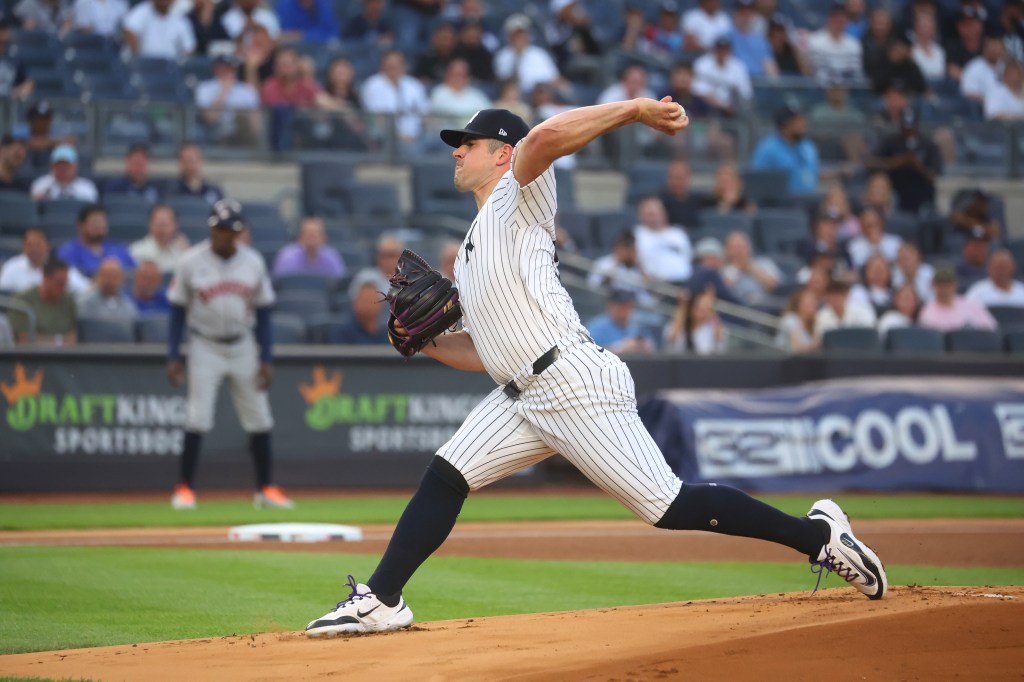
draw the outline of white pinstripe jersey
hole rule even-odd
[[[487,373],[499,384],[507,383],[563,338],[585,332],[571,299],[559,280],[554,250],[556,198],[554,169],[550,168],[526,187],[520,187],[511,169],[504,174],[480,210],[459,250],[454,272],[464,316],[464,328],[470,334]]]

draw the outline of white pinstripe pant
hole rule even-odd
[[[515,381],[523,391],[517,400],[507,396],[500,385],[472,411],[460,428],[437,453],[462,472],[471,490],[476,490],[559,452],[588,478],[650,525],[660,520],[681,489],[682,483],[666,464],[662,454],[641,421],[636,410],[635,386],[626,365],[614,354],[588,342],[561,347],[561,356],[539,376],[530,375]]]

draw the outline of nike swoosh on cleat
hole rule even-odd
[[[859,576],[864,579],[864,585],[870,587],[875,585],[876,581],[874,577],[868,573],[858,571]],[[857,562],[855,559],[845,552],[840,552],[845,556],[850,563],[851,567],[855,566],[859,563],[863,563],[863,558],[861,562]]]
[[[363,618],[367,616],[371,613],[380,608],[380,604],[379,604],[372,609],[371,609],[365,612],[364,612],[357,610],[357,613],[358,617]]]

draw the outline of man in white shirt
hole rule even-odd
[[[991,256],[988,266],[988,278],[973,284],[966,293],[966,297],[987,307],[996,306],[1007,306],[1024,307],[1024,283],[1014,279],[1016,272],[1016,262],[1011,252],[1002,248]]]
[[[240,36],[244,42],[248,36],[245,35],[253,24],[261,26],[266,29],[270,37],[276,41],[279,37],[281,31],[278,19],[274,11],[263,6],[262,0],[234,0],[234,4],[224,15],[221,19],[221,24],[230,38],[236,41]]]
[[[982,54],[972,59],[965,65],[960,82],[962,95],[969,99],[980,102],[984,102],[985,96],[999,85],[1004,65],[1004,44],[1001,38],[995,35],[986,35],[983,41]]]
[[[39,228],[29,228],[23,235],[22,253],[7,260],[0,269],[0,291],[11,292],[25,291],[39,285],[43,278],[43,267],[50,255],[50,244],[44,231]],[[89,280],[73,267],[68,267],[68,289],[73,293],[84,291],[90,286]]]
[[[185,16],[172,10],[173,0],[146,0],[133,8],[124,19],[124,40],[132,54],[136,56],[176,59],[190,55],[195,49],[196,43],[192,26]]]
[[[522,14],[514,14],[506,20],[504,27],[508,42],[494,57],[494,71],[500,80],[517,79],[521,92],[530,93],[537,84],[550,83],[561,80],[561,76],[554,61],[548,52],[542,48],[531,44],[531,38],[528,30],[531,24],[529,18]]]
[[[811,34],[808,40],[808,56],[816,77],[822,80],[833,78],[846,80],[863,77],[862,46],[860,42],[846,33],[847,22],[845,8],[840,4],[833,4],[829,12],[825,25],[822,29]]]
[[[699,6],[686,12],[683,16],[681,24],[684,35],[684,50],[708,50],[717,38],[728,33],[732,28],[732,23],[727,13],[720,8],[719,0],[699,0]]]
[[[682,283],[689,279],[692,273],[693,249],[689,238],[683,228],[669,225],[666,208],[658,196],[649,196],[640,200],[637,207],[637,224],[634,230],[638,257],[641,270],[648,276],[672,283]]]
[[[195,88],[195,100],[200,116],[205,123],[213,128],[218,139],[228,138],[238,133],[241,126],[250,130],[259,129],[259,118],[257,112],[260,106],[259,94],[251,84],[239,81],[237,75],[237,64],[231,55],[219,55],[213,63],[213,78],[200,82]],[[238,116],[245,116],[252,120],[240,121]]]
[[[713,49],[696,60],[694,64],[694,74],[693,93],[703,98],[714,108],[727,115],[731,115],[735,113],[741,101],[749,100],[753,94],[749,73],[742,61],[732,55],[730,37],[721,36],[714,41]]]
[[[124,0],[76,0],[73,7],[73,24],[75,29],[88,31],[98,35],[115,38],[120,35],[121,24],[129,9],[128,3]]]
[[[433,114],[451,117],[461,124],[479,110],[491,108],[491,101],[482,91],[470,84],[470,71],[468,63],[464,59],[457,58],[450,61],[445,70],[444,80],[433,88],[430,98],[431,110]]]
[[[36,179],[30,187],[30,194],[33,200],[38,201],[57,199],[73,199],[95,203],[98,199],[98,190],[92,181],[78,176],[78,153],[72,145],[62,144],[55,147],[51,155],[51,172]]]
[[[932,81],[943,80],[946,76],[946,58],[945,51],[936,40],[937,33],[936,20],[934,14],[922,11],[914,12],[914,20],[912,44],[912,57],[927,80]]]
[[[883,256],[887,263],[891,264],[896,260],[902,240],[899,236],[885,232],[885,220],[877,210],[871,207],[867,207],[862,210],[858,217],[861,228],[861,234],[853,238],[847,243],[846,248],[852,266],[857,269],[861,269],[872,255],[879,254]]]
[[[147,261],[154,262],[162,273],[169,273],[173,272],[181,256],[189,247],[189,240],[178,231],[177,217],[173,208],[165,204],[155,204],[150,208],[148,223],[148,236],[130,244],[129,250],[136,263]]]
[[[630,64],[623,68],[619,81],[611,84],[600,93],[597,99],[598,105],[610,102],[630,100],[638,97],[651,98],[657,98],[653,92],[648,88],[647,73],[644,67],[638,64]]]
[[[838,328],[874,328],[877,319],[875,312],[871,306],[859,301],[850,299],[850,285],[844,281],[834,280],[827,285],[825,295],[825,304],[815,316],[814,333],[816,338],[821,339],[826,332]]]
[[[985,94],[984,101],[984,115],[986,120],[1007,121],[1015,121],[1024,120],[1024,75],[1024,66],[1014,61],[1010,61],[1005,66],[1002,77],[1002,82],[998,83]]]
[[[119,260],[115,258],[107,258],[101,262],[94,276],[92,287],[78,297],[78,314],[80,318],[102,319],[116,321],[123,320],[132,321],[138,317],[138,308],[124,290],[125,272]]]
[[[369,112],[393,114],[397,115],[397,130],[402,141],[407,144],[417,141],[422,131],[422,116],[430,111],[430,103],[422,82],[406,73],[406,64],[404,54],[399,50],[388,50],[381,58],[379,72],[368,78],[364,83],[361,90],[361,99],[364,109]]]

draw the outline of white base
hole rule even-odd
[[[359,527],[335,524],[287,522],[281,523],[250,524],[229,528],[228,540],[242,542],[265,541],[295,542],[308,543],[334,541],[361,541],[364,537]]]

